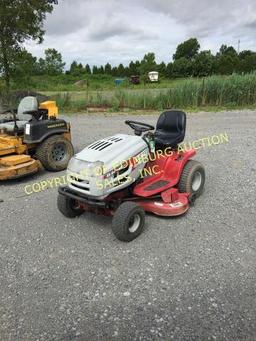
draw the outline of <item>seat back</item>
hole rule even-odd
[[[186,129],[186,115],[183,111],[172,110],[166,111],[161,114],[157,122],[155,134],[156,139],[156,143],[160,146],[168,146],[175,147],[179,143],[180,143],[184,140]]]
[[[28,121],[32,119],[32,115],[28,114],[27,114],[24,112],[30,111],[34,111],[38,110],[39,104],[38,106],[38,101],[36,97],[28,96],[26,97],[24,97],[20,102],[17,112],[17,118],[21,121]]]

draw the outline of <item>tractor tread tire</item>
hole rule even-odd
[[[191,193],[191,195],[197,198],[198,197],[202,194],[204,186],[205,180],[205,171],[203,166],[200,162],[193,160],[189,160],[184,167],[182,172],[178,186],[179,192],[184,193]],[[197,170],[198,171],[200,172],[202,176],[202,182],[200,187],[195,193],[192,189],[192,184],[193,176]]]
[[[145,222],[145,211],[140,206],[133,202],[123,202],[117,209],[113,217],[112,226],[112,230],[117,239],[121,241],[128,242],[129,242],[138,237],[142,232],[144,228]],[[140,215],[140,224],[138,228],[135,232],[129,232],[128,229],[129,222],[131,218],[131,216],[136,213]]]
[[[44,141],[37,147],[35,155],[35,158],[38,159],[46,170],[55,172],[65,170],[71,157],[74,155],[74,150],[71,142],[62,136],[60,135],[53,135]],[[68,155],[63,162],[57,162],[51,159],[50,155],[53,144],[58,142],[65,143],[66,145]]]
[[[69,198],[62,194],[58,194],[57,202],[57,206],[59,210],[65,217],[70,218],[74,218],[80,216],[84,211],[81,209],[75,209],[72,207],[73,199]]]

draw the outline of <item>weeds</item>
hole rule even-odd
[[[251,74],[241,75],[234,74],[230,76],[213,76],[205,78],[195,79],[187,79],[174,83],[171,87],[167,88],[151,89],[149,88],[133,90],[121,87],[115,90],[109,91],[82,91],[78,93],[68,92],[58,94],[54,96],[60,108],[67,111],[72,110],[80,111],[90,107],[99,107],[118,111],[124,108],[150,110],[162,110],[170,108],[182,108],[225,107],[248,107],[256,105],[256,72]]]

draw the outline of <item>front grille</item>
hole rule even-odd
[[[89,185],[88,187],[82,186],[79,185],[75,183],[71,183],[71,187],[72,186],[84,191],[85,189],[85,191],[89,191],[90,189]]]
[[[88,180],[84,180],[75,176],[71,175],[70,178],[72,181],[79,182],[85,182],[83,183],[89,184],[89,181]]]
[[[86,179],[80,178],[79,175],[71,175],[69,176],[70,180],[69,182],[71,186],[78,188],[84,191],[90,191],[90,181]]]

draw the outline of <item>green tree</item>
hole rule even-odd
[[[39,75],[43,75],[45,72],[45,60],[43,58],[39,58],[39,59],[36,64],[35,74]]]
[[[97,66],[93,66],[93,74],[98,74],[99,72],[99,71]]]
[[[165,63],[163,62],[158,65],[157,66],[157,71],[159,72],[160,76],[165,77],[166,75],[166,71],[167,67]]]
[[[57,75],[62,73],[64,68],[65,64],[62,60],[62,56],[61,55],[56,49],[52,49],[48,48],[50,49],[45,50],[45,72],[50,75]]]
[[[138,60],[134,62],[132,61],[129,63],[127,72],[127,76],[138,75],[140,72],[140,63]]]
[[[192,75],[192,62],[188,59],[184,57],[182,57],[174,61],[173,66],[172,73],[173,71],[173,77],[177,77],[175,78],[182,77],[187,77]]]
[[[117,75],[118,77],[118,70],[116,66],[112,68],[112,73],[111,71],[112,76],[116,77]]]
[[[200,48],[200,45],[197,39],[195,38],[191,38],[178,45],[175,54],[173,55],[173,59],[176,60],[180,59],[181,58],[185,58],[190,60],[194,58],[197,55]]]
[[[132,60],[129,64],[128,69],[129,67],[129,76],[134,75],[138,74],[137,73],[136,67],[134,62]]]
[[[105,66],[104,71],[105,74],[111,75],[112,68],[110,64],[111,63],[107,63]]]
[[[244,50],[246,51],[242,51],[239,55],[239,71],[241,72],[248,73],[253,71],[256,70],[256,53],[249,50]]]
[[[85,69],[84,69],[82,64],[80,62],[79,64],[75,61],[74,60],[71,64],[70,68],[69,73],[75,76],[81,76],[84,72],[85,74]]]
[[[70,71],[69,69],[70,73],[71,74],[75,74],[77,72],[78,64],[76,61],[73,61],[70,66]]]
[[[27,49],[20,49],[15,55],[15,59],[12,65],[11,66],[10,74],[14,81],[19,84],[28,85],[31,77],[32,76],[36,73],[37,65],[37,58],[32,56],[32,54],[27,51],[25,50]]]
[[[141,75],[146,75],[151,71],[155,71],[156,68],[155,55],[154,53],[147,53],[144,57],[141,63],[139,70]]]
[[[233,46],[222,45],[219,51],[216,56],[218,57],[223,55],[236,56],[237,56],[237,52],[234,48]]]
[[[20,51],[21,47],[25,40],[31,39],[42,43],[44,32],[43,27],[43,23],[47,13],[51,13],[53,8],[51,1],[43,0],[28,0],[24,1],[20,0],[1,0],[0,5],[0,67],[4,77],[7,90],[10,86],[11,66]]]
[[[256,53],[250,50],[244,50],[239,53],[239,58],[242,59],[246,59],[246,58],[251,56],[255,54]]]
[[[83,63],[79,63],[78,65],[78,69],[79,75],[81,75],[85,73],[85,70],[82,64]]]
[[[215,69],[215,57],[212,55],[210,50],[206,50],[208,51],[202,51],[198,54],[195,57],[195,58],[192,63],[193,75],[194,76],[199,77],[212,75],[214,73]]]
[[[230,74],[239,70],[239,59],[238,55],[236,51],[233,46],[222,45],[219,51],[216,55],[217,61],[216,60],[217,66],[217,73],[225,75]]]
[[[238,56],[226,55],[221,55],[217,60],[217,73],[224,75],[226,75],[234,73],[234,72],[238,71],[239,67],[239,60]]]
[[[126,76],[125,75],[125,69],[122,63],[117,67],[117,76],[122,77]]]
[[[166,69],[166,77],[171,79],[171,77],[172,79],[174,75],[173,72],[173,63],[171,62],[167,64]]]
[[[91,69],[89,64],[86,64],[85,69],[86,74],[91,74]]]

